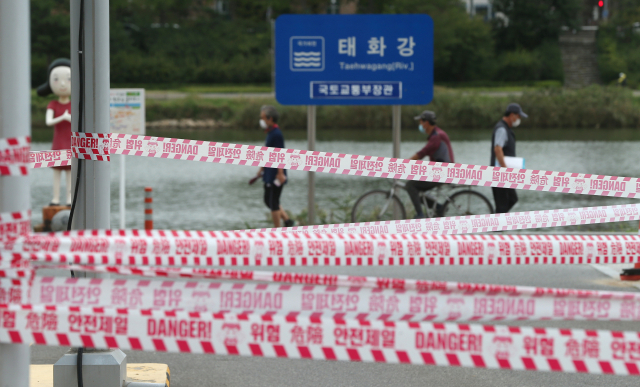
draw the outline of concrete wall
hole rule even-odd
[[[585,27],[576,31],[563,31],[559,39],[565,79],[564,84],[566,88],[578,88],[593,84],[599,83],[600,81],[597,63],[596,36],[597,27]]]

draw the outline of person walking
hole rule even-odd
[[[261,177],[264,184],[264,202],[271,211],[271,215],[274,227],[280,227],[281,219],[286,227],[293,227],[294,221],[290,219],[280,203],[280,197],[285,184],[287,183],[287,174],[286,170],[278,168],[271,168],[261,167],[256,176],[248,184],[252,184]],[[283,135],[277,123],[279,115],[277,111],[273,106],[266,105],[261,108],[259,125],[267,133],[265,146],[275,148],[284,148],[285,144]]]
[[[421,133],[426,134],[428,143],[423,148],[411,157],[411,160],[418,160],[423,158],[429,156],[430,161],[451,163],[455,161],[449,137],[442,129],[436,126],[436,114],[432,111],[426,110],[414,119],[419,122],[418,128]],[[425,217],[420,198],[420,192],[432,189],[442,184],[437,182],[419,181],[411,180],[407,182],[405,187],[410,197],[416,212],[416,219]],[[442,216],[443,205],[436,204],[436,216]],[[429,206],[433,205],[432,201],[428,201]]]
[[[490,166],[507,167],[505,156],[512,157],[516,157],[516,138],[512,129],[520,125],[521,119],[529,116],[523,112],[521,106],[516,103],[510,103],[507,107],[503,117],[495,126],[492,137],[491,154]],[[518,197],[515,189],[492,187],[495,204],[496,213],[507,213],[518,202]]]

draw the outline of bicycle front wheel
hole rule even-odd
[[[365,194],[359,198],[352,209],[351,220],[355,223],[376,221],[401,220],[406,218],[406,212],[404,206],[400,200],[396,195],[390,195],[390,191],[378,190],[374,190]]]
[[[477,192],[469,190],[460,191],[450,196],[447,202],[445,203],[443,211],[445,217],[474,215],[491,214],[494,212],[493,207],[487,198],[483,195]]]

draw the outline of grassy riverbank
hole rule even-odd
[[[529,119],[523,121],[523,127],[542,129],[559,128],[591,129],[640,128],[640,98],[634,97],[630,90],[611,87],[593,86],[588,88],[572,91],[556,88],[525,90],[521,96],[487,96],[474,91],[436,88],[433,102],[426,106],[402,106],[402,125],[404,129],[416,126],[413,117],[426,108],[437,112],[439,125],[445,128],[474,129],[487,129],[493,126],[509,102],[518,102],[529,115]],[[250,130],[257,128],[257,117],[260,107],[265,104],[275,104],[281,113],[281,127],[288,129],[306,129],[306,106],[280,106],[273,98],[255,99],[216,99],[200,98],[194,95],[183,99],[167,100],[147,100],[147,122],[165,119],[181,119],[188,118],[196,120],[212,119],[226,123],[229,127]],[[386,129],[391,127],[391,111],[390,107],[370,106],[319,106],[317,113],[318,127],[337,130],[341,129],[364,130]],[[44,115],[49,98],[34,97],[32,99],[32,122],[34,127],[44,127]]]

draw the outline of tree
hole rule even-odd
[[[33,0],[31,3],[30,19],[31,17],[31,39],[32,61],[32,84],[36,86],[46,81],[48,65],[55,59],[62,57],[69,58],[70,52],[70,20],[69,13],[70,7],[69,0]]]
[[[436,81],[444,82],[477,80],[488,77],[488,63],[493,53],[493,45],[490,27],[479,18],[470,18],[467,14],[461,1],[457,0],[367,0],[360,3],[365,6],[364,12],[397,13],[422,13],[430,15],[434,22],[434,69]]]
[[[500,51],[522,48],[530,50],[536,48],[544,42],[550,40],[557,41],[560,31],[564,25],[576,29],[579,25],[579,12],[582,6],[582,0],[493,0],[493,6],[496,13],[502,13],[505,17],[495,17],[494,22],[494,30],[497,48]]]

